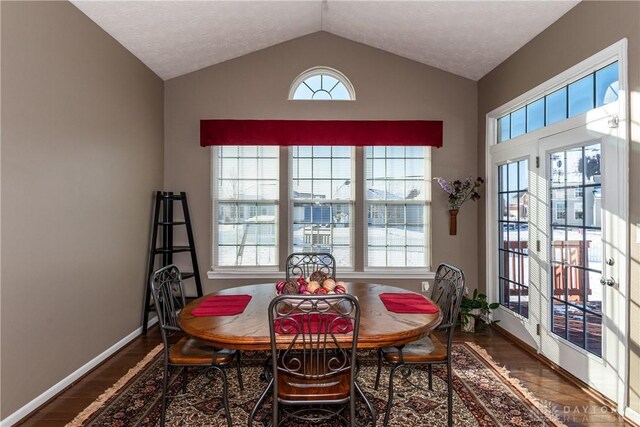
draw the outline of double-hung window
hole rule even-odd
[[[430,148],[421,146],[293,146],[288,148],[257,146],[213,146],[213,271],[235,271],[276,270],[289,252],[328,252],[333,254],[342,271],[393,270],[395,274],[428,269],[430,264],[429,242]]]
[[[426,164],[428,148],[412,146],[365,147],[366,206],[367,216],[367,267],[427,267],[427,205]]]
[[[353,266],[352,248],[354,192],[351,184],[353,180],[353,147],[339,146],[302,146],[290,148],[292,221],[291,226],[293,252],[331,252],[339,266],[348,268]]]
[[[214,147],[214,207],[214,242],[213,246],[214,266],[220,267],[251,266],[278,266],[278,234],[279,214],[278,210],[279,192],[279,147],[249,146]]]

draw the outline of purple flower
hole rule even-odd
[[[440,177],[437,177],[435,178],[443,190],[448,193],[451,194],[453,190],[452,189],[450,184],[444,179]]]

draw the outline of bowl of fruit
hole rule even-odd
[[[346,293],[346,285],[341,281],[337,281],[332,277],[321,271],[315,271],[307,278],[301,277],[287,281],[281,281],[276,283],[276,294],[281,295],[285,294],[292,295],[312,295],[341,294]]]

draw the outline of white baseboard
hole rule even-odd
[[[637,412],[633,410],[629,407],[626,407],[625,410],[624,416],[629,420],[638,425],[640,425],[640,413]]]
[[[142,333],[142,327],[139,327],[116,343],[94,358],[43,393],[6,418],[0,421],[0,427],[9,427],[20,421],[42,405],[104,361]],[[149,320],[148,326],[150,327],[157,322],[157,316]]]

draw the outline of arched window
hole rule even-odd
[[[326,67],[314,67],[303,72],[296,78],[291,86],[288,99],[293,100],[356,100],[355,91],[352,84],[344,74],[334,69]]]

